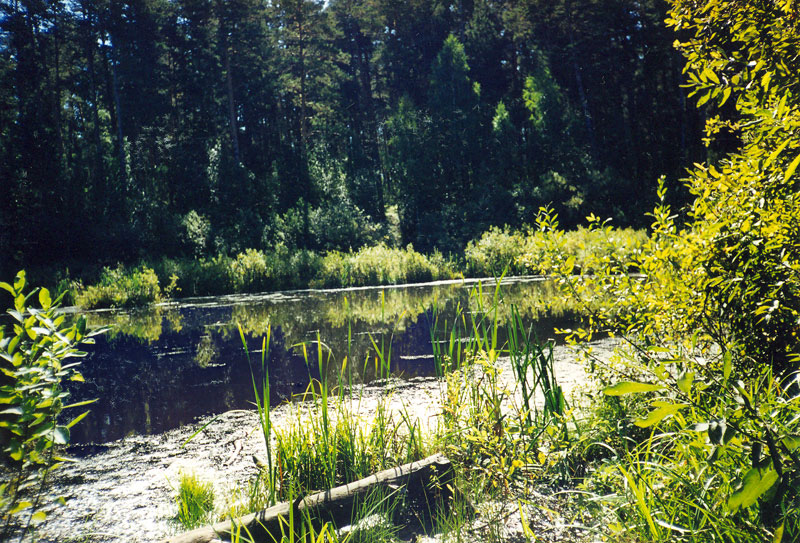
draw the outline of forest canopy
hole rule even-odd
[[[663,174],[676,185],[688,165],[707,157],[700,139],[703,117],[681,87],[683,60],[673,46],[674,36],[664,23],[667,6],[659,1],[537,0],[494,1],[488,0],[332,0],[326,3],[309,0],[81,0],[55,1],[3,0],[0,4],[0,166],[4,197],[0,205],[0,273],[9,274],[21,266],[130,262],[143,257],[212,255],[285,244],[291,248],[345,250],[383,241],[428,250],[456,251],[491,226],[530,224],[541,205],[552,204],[566,226],[575,224],[590,211],[614,218],[618,225],[639,225],[654,196],[656,178]]]

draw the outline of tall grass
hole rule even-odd
[[[276,474],[273,463],[272,454],[272,441],[271,400],[269,376],[268,357],[271,335],[271,329],[268,325],[265,335],[262,340],[261,351],[261,389],[256,379],[243,329],[239,325],[238,329],[250,370],[255,404],[265,445],[267,457],[266,481],[268,494],[267,502],[271,505],[276,502]]]
[[[438,252],[428,255],[424,255],[415,251],[410,245],[404,249],[392,248],[382,245],[372,247],[365,247],[356,252],[345,253],[341,252],[328,252],[323,259],[321,268],[310,284],[311,287],[338,287],[367,286],[411,283],[453,278],[457,274],[455,265]]]
[[[459,276],[456,264],[437,253],[428,256],[417,252],[410,246],[404,249],[389,248],[383,245],[365,248],[355,252],[329,252],[324,255],[306,250],[291,250],[281,244],[269,250],[248,249],[233,256],[219,255],[209,258],[174,259],[166,258],[153,262],[145,262],[133,267],[121,266],[102,269],[96,280],[87,286],[79,281],[68,281],[61,286],[72,288],[74,302],[83,308],[127,307],[159,302],[172,295],[189,296],[217,295],[308,288],[354,287],[410,283],[452,278]]]
[[[164,293],[161,287],[159,279],[154,270],[146,266],[127,268],[120,265],[115,268],[103,268],[98,284],[85,287],[79,283],[75,284],[74,300],[77,305],[89,308],[116,307],[129,307],[143,305],[161,300]],[[174,280],[170,284],[174,289]]]
[[[562,388],[557,384],[554,372],[553,342],[549,340],[542,344],[531,329],[526,330],[524,323],[516,308],[511,307],[512,319],[508,326],[508,346],[507,351],[521,397],[521,404],[518,412],[520,427],[531,429],[544,429],[553,421],[565,416],[566,402]],[[537,390],[542,393],[544,402],[543,407],[539,407],[536,401]],[[529,440],[529,449],[536,447],[536,438]],[[567,425],[562,425],[565,432]]]

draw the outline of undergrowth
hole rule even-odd
[[[488,231],[479,239],[469,243],[462,259],[437,253],[421,254],[411,247],[395,248],[381,244],[352,251],[330,251],[323,254],[311,251],[290,249],[281,243],[265,250],[249,249],[234,255],[199,256],[190,258],[166,258],[156,261],[145,261],[133,266],[105,267],[97,271],[83,270],[82,279],[71,279],[68,272],[42,272],[38,275],[50,275],[61,291],[66,290],[71,301],[82,308],[129,307],[161,302],[172,296],[198,296],[313,288],[340,288],[414,283],[468,277],[491,277],[505,272],[518,275],[547,273],[548,264],[544,259],[547,244],[558,243],[567,256],[573,256],[575,271],[591,271],[585,264],[597,256],[632,261],[639,250],[645,233],[628,229],[617,229],[612,237],[598,237],[592,230],[583,228],[567,233],[526,230],[512,231],[494,228]]]

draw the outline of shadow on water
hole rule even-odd
[[[237,409],[251,409],[253,394],[251,374],[237,327],[242,326],[254,363],[256,378],[259,382],[261,340],[269,325],[273,333],[268,358],[273,403],[278,404],[304,392],[312,378],[319,378],[316,337],[324,344],[327,378],[337,379],[345,357],[347,378],[355,382],[368,382],[382,376],[376,346],[391,347],[391,374],[403,378],[434,374],[430,329],[437,313],[440,329],[444,322],[452,323],[455,316],[480,310],[475,282],[400,287],[279,293],[184,300],[178,303],[135,312],[88,312],[89,326],[111,326],[111,331],[84,348],[88,352],[81,369],[86,383],[70,384],[73,401],[97,398],[89,416],[71,430],[73,444],[100,444],[132,434],[156,434],[194,421],[199,417]],[[554,327],[570,324],[569,312],[553,303],[553,286],[543,281],[512,279],[504,282],[498,313],[502,323],[514,304],[527,322],[533,324],[540,337],[552,337]],[[493,295],[494,281],[484,282],[484,298]],[[308,363],[301,347],[306,344]]]

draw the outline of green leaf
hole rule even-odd
[[[798,155],[792,162],[789,166],[785,173],[784,182],[788,182],[794,173],[800,163],[800,155]]]
[[[682,377],[677,380],[677,384],[680,390],[686,394],[689,395],[691,392],[692,385],[694,380],[694,372],[686,372]]]
[[[730,87],[726,87],[723,92],[723,96],[722,99],[719,104],[719,107],[721,107],[726,103],[729,98],[731,94],[731,89]]]
[[[32,503],[27,501],[23,501],[21,502],[20,502],[8,512],[9,515],[13,515],[25,509],[32,507]]]
[[[784,530],[784,523],[782,523],[775,531],[773,538],[773,543],[781,543],[783,538]]]
[[[63,409],[67,409],[82,406],[91,404],[96,402],[98,400],[96,399],[91,399],[93,400],[88,400],[74,403],[67,405],[64,406]]]
[[[26,283],[26,274],[24,270],[22,270],[17,273],[14,283],[14,288],[17,292],[21,291],[24,287]]]
[[[714,71],[707,67],[703,71],[701,77],[706,76],[704,77],[716,84],[720,84],[720,81],[718,77]]]
[[[657,407],[648,414],[646,418],[635,421],[635,425],[644,428],[650,427],[657,424],[667,417],[673,415],[683,408],[688,406],[690,404],[680,403],[673,404],[666,402],[654,402],[653,405]]]
[[[38,511],[32,515],[31,518],[31,522],[35,524],[39,524],[46,520],[46,513],[42,511]]]
[[[766,90],[769,86],[772,74],[772,72],[771,71],[767,71],[764,75],[761,80],[761,84],[762,88]]]
[[[793,451],[797,450],[800,446],[800,436],[795,435],[791,435],[784,438],[781,442],[788,450]]]
[[[647,383],[624,381],[603,389],[603,393],[608,396],[620,396],[629,394],[649,392],[663,389],[664,386]]]
[[[63,426],[59,426],[55,428],[53,436],[53,443],[61,445],[65,445],[69,443],[70,435],[69,427]]]
[[[39,301],[43,309],[49,309],[52,303],[49,291],[45,288],[41,288],[39,292]]]
[[[90,411],[88,410],[87,410],[70,421],[66,426],[66,428],[70,428],[72,427],[79,422],[88,415]]]
[[[0,282],[0,288],[1,288],[7,291],[13,296],[16,294],[13,288],[10,284],[4,282]]]
[[[8,353],[13,355],[23,336],[19,335],[11,339],[8,345],[7,353],[8,351]]]
[[[77,321],[75,325],[77,329],[78,333],[81,337],[85,335],[86,329],[86,320],[84,317],[80,317]]]
[[[731,511],[735,511],[741,507],[747,508],[757,502],[758,498],[771,488],[778,479],[778,475],[771,466],[767,467],[753,468],[746,473],[741,488],[732,494],[728,501],[728,507]]]
[[[778,156],[787,146],[792,140],[791,139],[787,139],[780,145],[769,155],[764,164],[764,168],[768,167]]]
[[[24,452],[20,443],[16,440],[11,440],[7,450],[9,451],[9,456],[13,459],[17,461],[21,460]]]
[[[730,351],[726,351],[723,356],[723,375],[725,380],[729,379],[732,371],[732,356]]]

